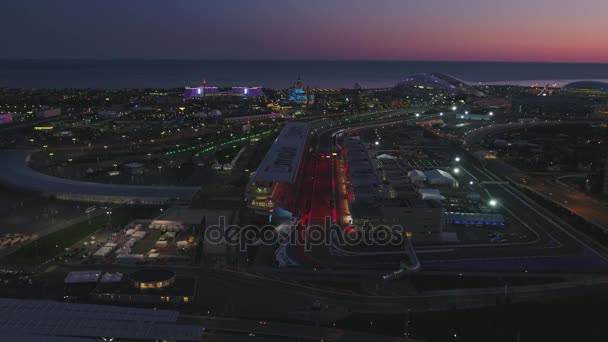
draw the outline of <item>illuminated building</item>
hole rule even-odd
[[[143,290],[152,289],[160,290],[172,286],[175,280],[175,273],[171,271],[167,270],[141,270],[133,273],[130,277],[131,285],[135,288]]]
[[[262,87],[243,87],[241,86],[233,87],[228,91],[222,91],[217,87],[211,87],[207,85],[205,79],[202,86],[194,87],[186,87],[184,91],[184,98],[199,98],[209,96],[236,96],[248,98],[255,98],[260,97],[264,95]]]
[[[232,87],[232,93],[235,94],[243,96],[249,98],[254,98],[263,96],[263,89],[260,87]]]
[[[196,280],[187,278],[176,278],[176,274],[173,271],[161,269],[143,269],[132,273],[127,277],[123,277],[120,281],[108,282],[101,281],[98,285],[92,292],[92,297],[95,301],[102,302],[129,303],[136,303],[160,305],[164,304],[171,305],[182,305],[191,303],[195,299],[196,285]]]
[[[9,124],[13,122],[13,118],[11,114],[0,114],[0,125],[7,124]]]
[[[257,217],[270,221],[273,216],[286,217],[292,216],[291,212],[295,206],[296,197],[295,193],[298,186],[299,175],[302,168],[302,158],[307,147],[310,128],[309,124],[301,122],[289,122],[285,126],[251,178],[246,190],[246,198],[247,206],[252,209]]]
[[[303,104],[307,104],[314,100],[314,95],[310,94],[310,92],[304,90],[301,79],[299,78],[289,92],[289,101]]]
[[[205,79],[202,86],[194,87],[187,87],[185,88],[184,97],[188,98],[192,98],[203,97],[219,93],[219,89],[216,87],[208,87]]]

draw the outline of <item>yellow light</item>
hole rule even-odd
[[[36,126],[35,125],[34,130],[39,130],[37,131],[44,130],[52,130],[55,128],[52,126]]]

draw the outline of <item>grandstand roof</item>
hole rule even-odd
[[[301,122],[288,122],[282,130],[256,171],[253,177],[253,181],[264,181],[288,183],[292,184],[295,183],[299,167],[307,140],[310,128],[309,124]]]

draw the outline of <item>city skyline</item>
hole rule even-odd
[[[504,3],[465,0],[457,3],[441,0],[414,3],[389,0],[373,3],[365,1],[283,1],[208,3],[184,0],[169,3],[158,1],[103,1],[83,2],[68,0],[54,2],[28,0],[17,3],[0,4],[1,41],[9,48],[0,53],[1,59],[216,59],[249,60],[398,60],[537,62],[577,62],[608,63],[608,47],[597,43],[605,39],[605,23],[601,15],[608,10],[608,4],[590,0],[575,3],[567,0],[527,2],[520,0]]]

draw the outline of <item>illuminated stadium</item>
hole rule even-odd
[[[595,91],[608,92],[608,82],[592,81],[578,81],[576,82],[569,83],[562,87],[565,90],[586,90]]]
[[[439,73],[422,73],[409,76],[400,81],[395,87],[395,90],[408,93],[416,93],[430,90],[457,94],[464,93],[479,96],[483,96],[483,93],[467,84],[466,82],[448,75]]]

